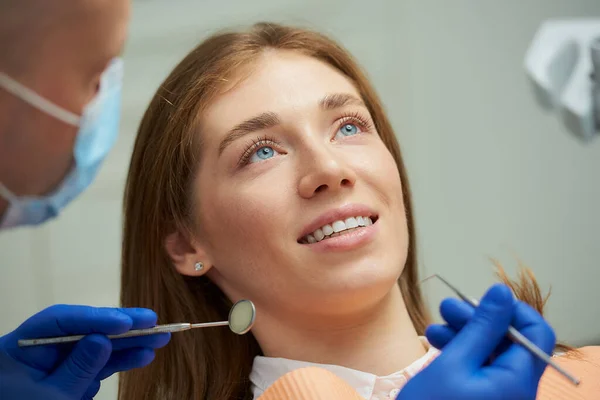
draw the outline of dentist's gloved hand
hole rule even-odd
[[[64,305],[57,305],[48,308],[30,318],[14,331],[0,338],[0,392],[2,400],[24,399],[33,400],[41,399],[72,400],[92,399],[100,389],[100,381],[117,372],[145,366],[154,359],[154,349],[165,346],[171,338],[169,333],[120,339],[111,341],[105,335],[123,333],[131,329],[149,328],[156,324],[157,316],[153,311],[146,309],[95,308],[86,306]],[[20,348],[17,343],[19,339],[70,335],[90,334],[75,344],[48,345]]]
[[[428,366],[409,380],[397,397],[398,400],[422,399],[469,400],[491,399],[532,400],[536,398],[538,383],[547,365],[521,346],[508,341],[505,336],[511,323],[519,331],[549,355],[555,346],[555,336],[552,329],[542,316],[525,303],[515,300],[509,288],[504,285],[498,284],[490,288],[476,309],[461,301],[449,299],[444,301],[441,306],[441,312],[448,325],[431,325],[426,332],[427,337],[431,344],[443,350],[441,354]]]

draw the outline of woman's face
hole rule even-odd
[[[202,116],[200,129],[202,137],[201,162],[194,186],[198,228],[196,238],[210,265],[208,276],[234,301],[244,297],[253,300],[262,311],[276,314],[306,312],[327,315],[348,311],[379,300],[393,287],[406,261],[408,236],[401,184],[395,161],[379,137],[369,113],[353,83],[332,67],[315,59],[294,52],[268,51],[253,65],[252,74],[215,100]]]

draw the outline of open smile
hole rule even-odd
[[[302,237],[298,241],[299,244],[312,244],[340,236],[352,233],[352,232],[363,229],[372,225],[377,222],[378,216],[376,215],[371,215],[369,216],[360,216],[350,217],[343,220],[340,219],[324,225],[318,228],[312,232]]]
[[[297,241],[301,245],[306,246],[316,251],[347,251],[360,247],[374,239],[379,228],[379,214],[372,208],[363,204],[347,204],[340,207],[331,209],[316,218],[301,231]]]

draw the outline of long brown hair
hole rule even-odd
[[[190,184],[198,164],[197,153],[198,119],[202,111],[225,86],[266,49],[281,49],[292,50],[320,60],[334,67],[354,83],[366,104],[381,138],[394,158],[402,181],[409,236],[407,261],[398,283],[411,319],[418,333],[422,334],[431,320],[419,288],[414,220],[409,181],[396,137],[379,99],[369,81],[349,53],[333,41],[319,33],[270,23],[259,23],[247,31],[219,33],[210,37],[193,50],[169,75],[155,94],[141,122],[134,148],[125,192],[122,258],[121,305],[151,308],[157,312],[160,322],[187,321],[209,321],[226,319],[231,303],[216,286],[206,278],[191,278],[180,275],[173,266],[164,248],[165,236],[176,230],[191,232]],[[254,357],[260,354],[260,349],[252,334],[238,336],[218,330],[201,330],[192,334],[182,333],[175,335],[165,349],[159,350],[153,363],[147,367],[121,374],[120,399],[204,399],[217,400],[251,398],[248,378]]]

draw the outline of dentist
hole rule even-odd
[[[118,133],[123,62],[118,58],[125,40],[130,9],[130,0],[1,0],[0,5],[0,229],[38,225],[57,216],[68,203],[86,189],[97,175],[103,160],[115,142]],[[101,380],[116,372],[144,366],[153,360],[154,349],[164,346],[171,338],[166,334],[110,342],[103,334],[118,334],[130,329],[150,327],[156,324],[155,312],[144,309],[121,309],[78,306],[53,306],[33,316],[14,331],[0,338],[0,396],[3,400],[22,399],[92,399],[99,389]],[[87,337],[72,347],[57,347],[19,348],[16,342],[22,338],[90,333]]]

